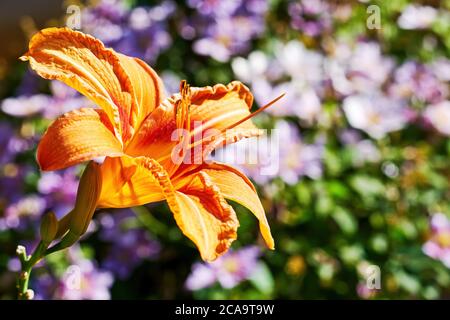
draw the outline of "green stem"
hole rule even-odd
[[[27,268],[27,269],[20,272],[18,282],[18,299],[21,300],[28,300],[32,299],[33,294],[32,293],[28,288],[29,279],[31,271],[31,268]]]
[[[17,246],[17,254],[20,260],[21,264],[21,271],[18,278],[18,285],[17,283],[18,291],[18,300],[29,300],[33,298],[34,294],[32,290],[28,289],[29,281],[31,272],[34,265],[42,259],[45,255],[45,251],[49,244],[46,244],[41,241],[36,248],[32,255],[28,256],[27,257],[26,250],[23,246]]]
[[[17,285],[19,299],[32,299],[34,294],[32,290],[28,288],[29,280],[32,269],[34,265],[47,255],[66,248],[70,246],[74,243],[85,233],[94,213],[98,199],[100,195],[101,185],[99,166],[95,163],[91,161],[81,177],[77,193],[75,208],[58,221],[53,212],[43,217],[40,230],[41,234],[41,240],[32,255],[28,256],[25,247],[19,245],[16,252],[21,262],[21,271],[18,278]],[[49,249],[48,248],[53,241],[62,237],[61,241]],[[83,206],[86,206],[85,211],[82,210]]]

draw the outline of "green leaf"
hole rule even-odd
[[[358,226],[356,220],[349,212],[344,209],[340,207],[338,207],[333,211],[332,216],[333,218],[343,232],[347,234],[354,234],[356,231]]]
[[[401,271],[396,274],[396,278],[399,284],[403,289],[412,294],[417,294],[421,288],[420,282],[414,277],[410,275],[403,271]]]
[[[366,175],[354,175],[350,180],[350,184],[354,190],[360,194],[364,197],[371,197],[383,194],[385,190],[385,186],[379,179]]]
[[[300,183],[295,187],[296,197],[299,203],[305,205],[309,205],[311,201],[311,193],[309,189],[305,184],[306,183]]]

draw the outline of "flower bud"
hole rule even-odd
[[[102,181],[100,169],[100,165],[92,161],[91,161],[86,168],[81,177],[77,193],[75,208],[72,211],[70,215],[70,221],[68,227],[69,231],[64,237],[58,247],[58,250],[69,246],[76,242],[86,231],[96,209],[101,192],[102,186]]]
[[[58,230],[58,221],[54,213],[50,212],[43,216],[41,223],[40,230],[40,234],[42,242],[49,244],[54,240]]]

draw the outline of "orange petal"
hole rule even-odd
[[[212,128],[219,130],[225,129],[250,114],[250,109],[253,102],[253,96],[247,87],[238,81],[233,81],[226,86],[221,84],[216,85],[213,87],[203,87],[199,88],[191,87],[191,99],[192,105],[190,111],[191,117],[191,121],[201,121],[203,124],[203,131]],[[240,128],[254,128],[251,119],[238,126]]]
[[[197,174],[189,179],[189,183],[181,191],[175,191],[168,173],[158,162],[153,159],[142,157],[134,158],[126,156],[119,158],[107,158],[102,165],[103,188],[99,203],[99,207],[125,207],[144,204],[165,199],[174,215],[176,222],[184,234],[196,244],[204,260],[211,261],[227,250],[231,243],[236,237],[236,231],[239,224],[234,211],[221,195],[218,189],[204,173]]]
[[[108,208],[123,208],[142,205],[153,202],[160,201],[165,199],[164,193],[161,186],[161,182],[154,172],[165,172],[160,169],[160,165],[153,160],[143,157],[134,158],[125,155],[119,158],[106,158],[101,167],[103,184],[102,191],[99,202],[99,207]]]
[[[130,57],[120,54],[118,54],[121,64],[124,68],[126,73],[131,81],[133,90],[134,103],[136,107],[131,114],[131,125],[137,130],[146,117],[161,103],[164,98],[164,90],[162,81],[153,69],[140,59]]]
[[[190,109],[191,133],[194,143],[200,139],[207,140],[208,137],[214,136],[223,131],[240,120],[250,115],[250,111],[253,101],[253,96],[247,87],[238,81],[234,81],[226,85],[218,84],[213,87],[192,87],[190,99],[191,103]],[[248,132],[257,130],[250,119],[233,128],[233,135],[239,138],[239,129]],[[173,105],[181,98],[178,94],[171,98]]]
[[[263,132],[256,128],[250,118],[227,132],[220,132],[227,128],[250,114],[250,110],[253,98],[248,88],[238,81],[234,81],[226,86],[219,84],[213,87],[191,88],[190,95],[191,104],[189,109],[191,134],[191,148],[201,144],[200,153],[190,152],[190,163],[201,163],[203,159],[197,159],[205,156],[218,146],[237,141],[243,138],[259,135]],[[178,142],[172,140],[172,134],[177,128],[175,106],[180,102],[181,94],[176,94],[162,103],[146,120],[137,134],[127,148],[127,153],[137,156],[142,155],[158,159],[172,175],[178,166],[174,165],[171,160],[171,152]]]
[[[121,145],[112,132],[106,115],[102,110],[98,110],[86,108],[67,113],[55,120],[43,136],[39,144],[37,152],[37,160],[42,170],[58,170],[86,161],[99,157],[106,156],[114,157],[122,155],[122,150]]]
[[[202,166],[201,171],[206,173],[210,177],[212,182],[217,185],[220,190],[220,193],[226,198],[236,202],[246,207],[256,216],[259,221],[259,225],[261,233],[267,245],[270,249],[274,249],[274,242],[264,210],[254,187],[247,177],[237,169],[227,165],[219,163],[214,163]]]
[[[131,114],[135,106],[133,83],[137,81],[131,81],[117,54],[111,49],[105,48],[102,42],[91,36],[66,28],[49,28],[41,31],[31,38],[28,51],[21,59],[30,62],[31,67],[41,76],[48,79],[57,79],[67,84],[94,101],[98,105],[104,109],[115,129],[118,138],[125,141],[132,135]]]
[[[243,138],[261,135],[262,131],[255,127],[250,119],[240,124],[229,130],[228,128],[242,119],[250,115],[250,109],[253,101],[253,97],[248,88],[240,82],[234,81],[225,86],[221,84],[216,85],[213,87],[191,88],[191,105],[190,109],[191,133],[191,151],[187,156],[188,163],[197,164],[203,163],[206,156],[216,148],[227,144],[236,142]],[[201,148],[196,147],[201,144]]]
[[[127,146],[126,151],[127,154],[135,157],[145,156],[159,161],[167,171],[172,172],[174,166],[170,156],[174,147],[179,143],[177,141],[173,141],[172,136],[176,129],[174,106],[170,104],[163,103],[150,114],[142,124],[139,130]]]
[[[256,128],[234,128],[226,131],[216,136],[212,136],[210,139],[206,138],[202,143],[202,152],[195,152],[195,146],[192,150],[191,155],[191,159],[190,163],[195,164],[202,164],[209,154],[216,149],[223,146],[233,143],[237,142],[242,139],[254,137],[262,135],[264,132],[263,130]]]
[[[236,214],[231,206],[226,202],[219,189],[205,172],[198,172],[191,181],[176,193],[176,204],[171,207],[178,225],[185,235],[193,241],[199,250],[203,260],[208,261],[212,261],[227,251],[231,244],[237,238],[237,229],[239,225]]]

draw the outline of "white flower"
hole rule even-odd
[[[432,62],[431,67],[431,68],[433,72],[439,80],[444,81],[442,82],[450,81],[450,60],[449,60],[445,58],[441,58]]]
[[[345,43],[338,44],[333,56],[328,59],[326,63],[326,68],[335,90],[343,95],[347,95],[355,93],[369,93],[379,89],[388,77],[394,65],[393,60],[382,55],[381,49],[377,43],[369,42],[358,42],[353,49]]]
[[[360,129],[366,132],[375,139],[383,138],[388,133],[402,129],[408,123],[408,118],[407,109],[397,100],[391,99],[379,93],[369,95],[356,95],[347,97],[343,102],[343,108],[346,116],[351,126],[355,128]]]
[[[320,84],[324,76],[324,66],[323,68],[324,59],[322,55],[314,51],[307,50],[301,42],[297,41],[291,41],[283,45],[279,43],[276,50],[276,59],[278,64],[283,68],[284,72],[288,75],[295,81],[301,83],[306,86],[316,86]]]
[[[408,5],[403,11],[397,22],[399,26],[403,29],[411,30],[414,29],[424,29],[429,27],[437,17],[437,10],[432,7],[428,6]]]
[[[434,105],[428,106],[424,113],[425,118],[440,132],[445,135],[450,136],[450,101],[446,100]]]
[[[34,96],[26,97],[8,98],[3,101],[1,107],[2,111],[7,114],[18,117],[23,117],[32,115],[36,114],[40,112],[50,104],[50,97],[42,94],[32,95]]]
[[[266,79],[261,79],[253,82],[252,89],[257,103],[262,106],[269,101],[284,93],[286,95],[273,107],[268,109],[267,112],[275,116],[296,116],[305,121],[311,123],[315,120],[317,120],[321,114],[322,108],[321,100],[317,93],[312,87],[308,86],[305,87],[303,84],[296,81],[283,82],[273,86]]]
[[[243,82],[250,83],[257,80],[258,78],[263,77],[268,67],[269,62],[267,56],[263,52],[259,51],[255,51],[250,53],[247,59],[240,57],[233,59],[232,64],[232,68],[235,75]]]

